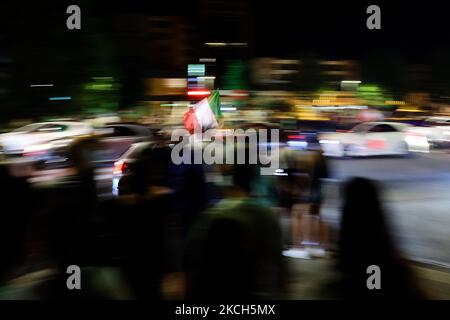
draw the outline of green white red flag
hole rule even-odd
[[[190,133],[199,132],[218,127],[218,120],[222,117],[221,108],[221,103],[219,91],[215,89],[209,97],[205,98],[196,104],[192,107],[190,107],[184,115],[184,126]]]

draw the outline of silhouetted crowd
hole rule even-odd
[[[170,145],[161,142],[145,149],[138,160],[130,164],[132,173],[121,181],[122,194],[117,197],[100,197],[96,185],[95,170],[91,154],[96,147],[95,141],[87,139],[74,144],[70,150],[71,174],[57,182],[36,186],[29,183],[29,176],[15,176],[8,164],[0,165],[0,196],[2,200],[0,229],[0,299],[197,299],[206,300],[231,299],[284,299],[288,276],[283,250],[300,244],[305,222],[297,224],[299,236],[285,237],[280,224],[280,207],[290,212],[297,206],[293,221],[307,214],[320,218],[323,179],[329,177],[329,169],[320,151],[311,151],[306,162],[306,152],[290,153],[284,167],[287,176],[262,177],[257,164],[219,165],[215,168],[197,164],[172,164]],[[342,186],[342,209],[337,239],[324,240],[320,234],[317,239],[335,258],[335,280],[325,288],[336,298],[377,299],[415,299],[423,297],[409,268],[395,244],[389,231],[377,184],[366,179],[354,178]],[[379,266],[382,273],[382,290],[369,290],[367,286],[367,268],[371,265]],[[72,265],[81,267],[81,290],[69,289],[67,268]],[[338,246],[328,246],[327,241]]]

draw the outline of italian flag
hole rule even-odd
[[[210,129],[218,127],[218,122],[216,121],[222,117],[221,109],[220,108],[221,104],[219,91],[215,89],[209,97],[205,98],[196,104],[192,107],[189,107],[188,111],[184,114],[184,118],[183,122],[185,127],[191,134],[195,132],[201,132]]]

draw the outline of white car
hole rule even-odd
[[[424,120],[424,125],[426,126],[421,126],[413,127],[410,131],[418,135],[422,135],[426,136],[429,142],[434,146],[442,146],[450,144],[450,117],[431,117]]]
[[[356,126],[351,130],[347,132],[326,133],[319,135],[319,142],[326,156],[339,157],[349,156],[356,157],[386,155],[406,155],[411,151],[426,151],[430,148],[428,142],[425,136],[409,134],[411,126],[407,124],[391,122],[365,122]]]
[[[17,129],[11,132],[0,135],[0,142],[1,152],[6,155],[13,156],[38,156],[47,153],[52,149],[68,145],[75,137],[92,134],[93,130],[89,124],[81,122],[62,121],[60,122],[49,122],[33,123]]]

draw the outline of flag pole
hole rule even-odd
[[[223,114],[219,120],[219,124],[218,122],[219,129],[222,129],[224,125],[224,123]],[[219,95],[220,99],[220,103],[219,108],[221,112],[222,100],[220,96],[220,88],[218,88],[216,89]],[[222,115],[222,112],[221,113]]]

